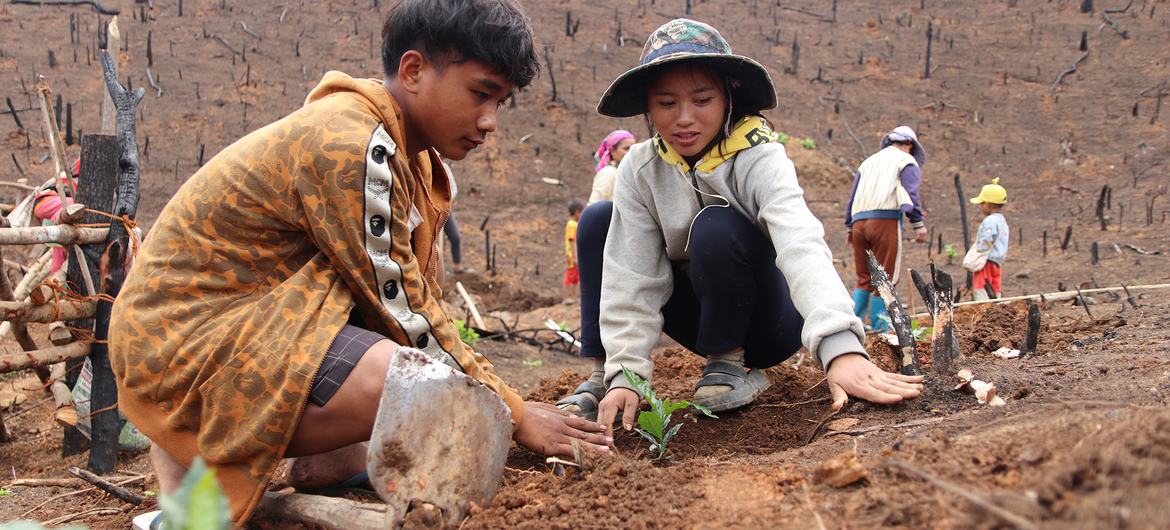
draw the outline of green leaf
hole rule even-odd
[[[522,362],[526,366],[532,367],[534,368],[542,366],[544,360],[536,358],[531,359],[526,359]]]
[[[654,436],[640,428],[635,428],[634,430],[651,443],[651,447],[656,446],[658,441]]]
[[[631,370],[622,365],[622,370],[628,382],[632,385],[639,396],[648,401],[653,406],[657,400],[650,383],[643,379]]]
[[[13,492],[8,488],[0,488],[0,497],[5,497],[13,495]]]
[[[229,529],[228,503],[212,469],[196,485],[192,491],[188,506],[188,530],[217,529]]]
[[[665,425],[662,417],[652,411],[641,411],[637,417],[639,425],[645,430],[654,436],[657,440],[661,440],[662,438]]]
[[[667,399],[664,400],[663,415],[668,417],[677,411],[682,410],[690,406],[690,403],[684,400],[674,401]]]
[[[163,513],[164,526],[169,530],[227,530],[229,526],[229,518],[228,503],[216,478],[214,470],[208,468],[201,458],[196,458],[180,484],[180,488],[172,495],[162,495],[160,501]]]
[[[712,418],[718,418],[718,416],[714,415],[710,409],[702,405],[687,402],[688,405],[703,413],[705,415]]]
[[[678,423],[673,427],[668,430],[663,438],[662,443],[663,446],[668,445],[669,441],[680,429],[683,425],[683,423]]]

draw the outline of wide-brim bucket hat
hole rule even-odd
[[[650,85],[664,68],[684,62],[700,63],[732,81],[728,87],[733,105],[738,109],[751,112],[774,108],[777,104],[775,87],[766,69],[759,63],[747,57],[734,54],[729,43],[712,26],[693,20],[680,18],[672,20],[656,29],[646,41],[638,65],[619,76],[609,87],[601,98],[597,109],[600,114],[612,117],[628,117],[647,113],[647,93]]]
[[[926,154],[924,149],[918,139],[914,130],[908,126],[902,126],[897,127],[885,135],[881,143],[881,148],[883,149],[896,142],[911,142],[913,146],[910,153],[915,159],[919,167],[922,167],[925,161]]]

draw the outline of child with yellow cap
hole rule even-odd
[[[976,240],[964,258],[963,266],[974,273],[972,285],[974,300],[987,300],[992,296],[999,298],[1002,293],[1002,270],[1010,242],[1010,230],[1002,211],[1006,203],[1007,192],[999,183],[999,178],[993,178],[991,184],[983,186],[978,196],[970,199],[971,203],[979,205],[980,211],[985,217],[980,224]]]

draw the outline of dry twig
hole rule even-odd
[[[893,458],[888,458],[884,461],[889,465],[895,467],[927,482],[947,492],[958,496],[996,516],[1013,527],[1024,530],[1037,530],[1038,527],[1023,517],[1007,510],[985,499],[983,495],[970,492],[965,488],[933,476],[903,461]]]

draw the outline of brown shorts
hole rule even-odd
[[[322,407],[327,403],[350,374],[363,355],[376,343],[387,338],[380,334],[347,324],[342,329],[328,349],[311,387],[309,399],[309,403]]]

